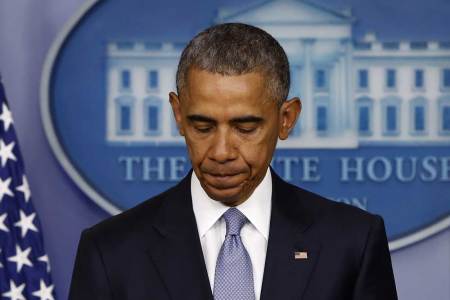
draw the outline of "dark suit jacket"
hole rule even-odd
[[[272,172],[273,183],[272,210],[268,245],[261,296],[261,300],[280,300],[295,299],[312,300],[331,299],[386,300],[397,299],[396,291],[384,225],[381,217],[367,213],[351,206],[330,201],[285,182]],[[192,206],[189,175],[175,187],[125,212],[84,231],[80,241],[71,286],[69,300],[119,299],[174,300],[194,300],[213,299],[201,247]],[[307,259],[294,259],[295,251],[307,251]]]

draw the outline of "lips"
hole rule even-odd
[[[233,173],[212,173],[208,172],[210,173],[205,173],[207,174],[214,177],[232,177],[240,174],[239,172]]]
[[[212,186],[213,188],[221,190],[224,189],[228,189],[237,187],[243,183],[245,179],[244,174],[240,173],[204,173],[204,179],[208,185]]]

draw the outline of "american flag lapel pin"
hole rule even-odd
[[[295,261],[296,260],[306,260],[308,258],[308,254],[307,251],[296,251],[294,254]]]

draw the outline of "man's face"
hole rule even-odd
[[[238,205],[247,199],[264,177],[273,154],[278,137],[286,138],[289,131],[295,123],[300,107],[298,98],[287,102],[296,102],[298,108],[296,114],[291,112],[290,119],[286,121],[285,103],[280,110],[277,104],[270,96],[265,86],[265,77],[260,73],[256,72],[235,76],[226,76],[197,69],[192,67],[188,75],[187,84],[179,98],[175,93],[170,93],[170,100],[180,132],[185,138],[193,168],[203,188],[211,198],[230,206]]]

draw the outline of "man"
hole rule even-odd
[[[397,299],[386,235],[382,219],[353,207],[333,202],[284,182],[269,167],[278,139],[286,139],[295,124],[301,109],[299,98],[286,99],[289,89],[289,64],[285,53],[275,39],[260,29],[245,24],[222,24],[210,28],[197,35],[183,51],[177,71],[177,94],[170,92],[170,101],[180,134],[184,136],[193,169],[178,185],[128,211],[103,222],[83,232],[79,246],[69,299],[214,299],[218,300],[261,299],[302,299],[306,300],[333,299]]]

